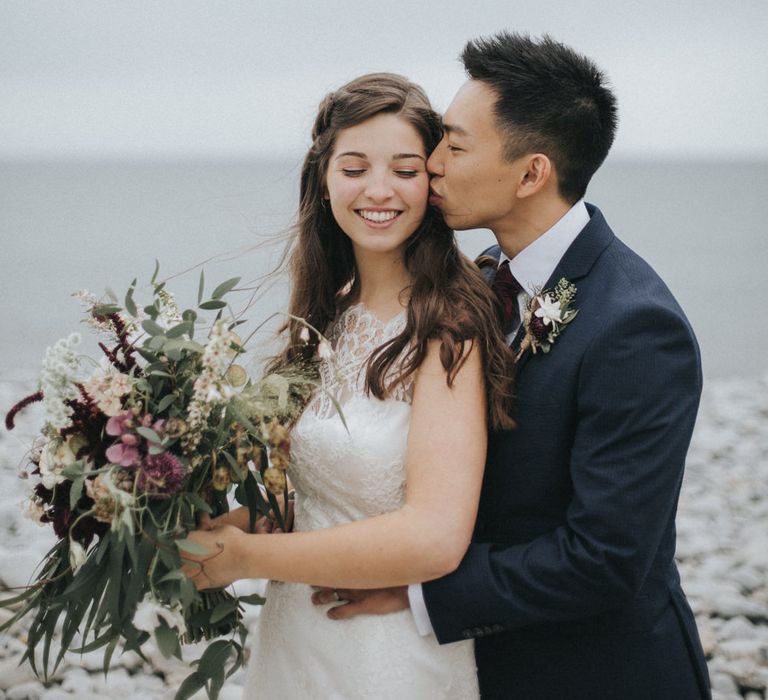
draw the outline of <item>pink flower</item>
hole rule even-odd
[[[109,447],[106,451],[106,456],[110,463],[116,464],[125,467],[129,467],[137,465],[140,458],[138,449],[133,446],[129,446],[119,442]]]
[[[130,447],[134,447],[138,445],[139,441],[138,436],[132,433],[125,432],[120,437],[120,441],[125,445]]]
[[[133,413],[129,411],[128,412],[124,412],[110,418],[107,423],[106,428],[106,433],[111,436],[120,436],[132,426],[131,423],[133,419]]]

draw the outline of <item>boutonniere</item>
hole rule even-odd
[[[533,296],[528,296],[523,317],[523,325],[525,334],[516,357],[516,362],[528,348],[535,354],[539,351],[547,354],[550,350],[552,345],[566,326],[577,316],[579,310],[571,308],[577,291],[576,287],[565,278],[561,278],[553,290],[533,289]]]

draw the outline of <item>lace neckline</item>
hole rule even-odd
[[[360,318],[364,318],[370,320],[372,324],[382,329],[386,329],[396,321],[406,315],[407,309],[403,308],[397,313],[385,321],[369,309],[364,303],[360,301],[350,305],[339,315],[338,320],[340,321],[348,315],[354,315]]]

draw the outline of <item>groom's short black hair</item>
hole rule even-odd
[[[603,74],[592,61],[546,35],[538,41],[517,33],[501,32],[495,35],[469,41],[462,52],[461,59],[470,78],[484,83],[494,90],[498,97],[495,107],[496,121],[506,139],[504,156],[509,162],[527,153],[542,152],[554,162],[558,177],[559,193],[569,201],[574,202],[583,197],[591,177],[603,162],[613,142],[617,123],[617,104]]]

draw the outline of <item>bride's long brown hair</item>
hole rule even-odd
[[[406,326],[400,334],[377,348],[368,361],[365,390],[381,399],[422,365],[430,339],[440,339],[440,358],[450,387],[466,358],[469,346],[477,345],[481,352],[488,400],[488,419],[493,428],[511,428],[514,424],[510,416],[514,367],[513,357],[500,328],[498,309],[487,284],[475,265],[459,251],[452,230],[446,226],[440,213],[430,207],[423,221],[407,242],[404,264],[411,276]],[[313,142],[301,168],[299,218],[290,244],[289,263],[292,289],[289,313],[323,332],[339,312],[356,300],[359,284],[351,241],[335,220],[323,197],[328,167],[338,133],[382,113],[394,113],[412,125],[421,136],[427,153],[431,153],[441,138],[441,122],[422,89],[399,75],[378,73],[361,76],[326,96],[320,105],[312,133]],[[302,323],[291,319],[282,330],[289,335],[289,343],[270,369],[284,367],[300,359],[311,359],[318,341],[314,334],[309,344],[301,342]]]

